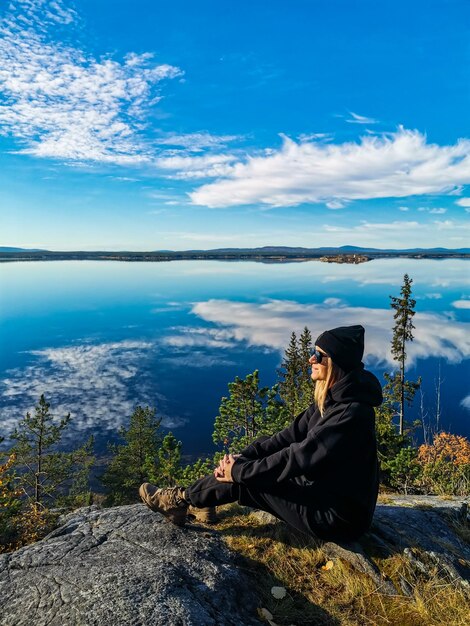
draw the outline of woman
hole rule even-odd
[[[354,540],[370,527],[377,499],[379,482],[374,407],[382,403],[381,385],[375,376],[363,368],[362,358],[364,350],[364,328],[358,325],[337,328],[324,332],[317,338],[314,351],[309,360],[315,385],[315,403],[295,418],[291,425],[271,437],[260,437],[237,455],[226,454],[212,475],[200,479],[185,489],[178,487],[161,489],[144,482],[139,491],[142,499],[153,510],[160,512],[176,524],[184,525],[189,506],[194,510],[237,501],[241,504],[268,511],[302,532],[330,540]]]

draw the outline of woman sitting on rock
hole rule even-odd
[[[315,348],[309,360],[312,368],[311,376],[315,383],[314,403],[296,417],[290,426],[270,437],[261,436],[239,454],[226,454],[212,474],[196,481],[189,487],[158,488],[148,483],[141,485],[139,492],[143,501],[153,510],[161,513],[176,525],[184,525],[188,512],[205,514],[216,506],[236,501],[240,504],[267,511],[302,532],[329,540],[351,540],[357,538],[370,527],[377,500],[379,481],[374,408],[382,403],[381,385],[373,374],[365,370],[362,361],[364,349],[364,327],[358,325],[333,329],[320,334],[315,343]]]

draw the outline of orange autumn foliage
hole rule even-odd
[[[22,493],[21,490],[13,488],[11,485],[11,477],[8,472],[16,461],[16,454],[11,454],[5,464],[0,465],[0,508],[5,508],[9,506],[12,499],[19,497]]]
[[[435,436],[435,437],[432,445],[421,445],[418,451],[418,458],[421,463],[425,464],[440,461],[445,461],[453,464],[457,466],[462,465],[470,464],[470,442],[466,437],[454,435],[444,432],[442,432]]]
[[[462,436],[454,435],[444,432],[435,435],[432,445],[423,445],[419,447],[417,460],[422,469],[420,478],[421,488],[427,493],[435,493],[441,495],[468,495],[470,484],[470,443],[468,439]]]

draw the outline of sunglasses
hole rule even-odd
[[[323,359],[325,359],[329,358],[327,354],[322,353],[316,349],[314,349],[311,353],[311,357],[309,358],[314,358],[316,363],[319,364],[321,364]]]

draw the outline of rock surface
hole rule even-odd
[[[226,548],[216,531],[195,524],[180,530],[140,504],[101,510],[91,507],[79,510],[65,517],[64,524],[41,541],[11,554],[0,555],[0,625],[5,626],[84,626],[119,625],[132,626],[207,626],[223,624],[227,626],[248,626],[261,624],[256,616],[256,598],[252,592],[253,584],[233,553]]]
[[[177,528],[141,504],[101,510],[94,507],[79,510],[64,517],[61,526],[41,541],[10,554],[0,555],[0,626],[253,626],[262,624],[257,618],[256,582],[250,578],[244,561],[226,547],[217,530],[199,525]],[[372,577],[381,593],[413,595],[413,591],[404,579],[398,589],[382,575],[373,559],[399,553],[407,557],[412,567],[425,576],[432,576],[436,570],[455,584],[470,590],[470,547],[455,533],[449,520],[453,519],[468,527],[468,509],[464,498],[443,499],[430,496],[386,496],[386,502],[377,505],[372,528],[358,542],[338,543],[317,541],[329,558],[345,559],[356,569]],[[264,523],[283,523],[269,514],[261,511],[251,514]]]

